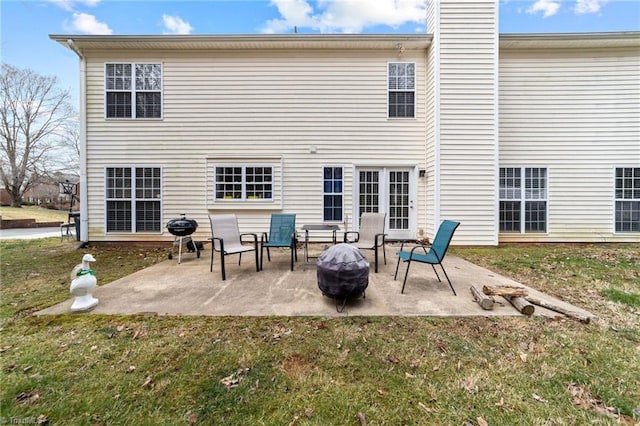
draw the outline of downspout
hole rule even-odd
[[[87,196],[88,192],[87,183],[87,163],[86,124],[86,60],[83,54],[77,47],[72,38],[66,41],[68,48],[77,54],[80,60],[80,67],[79,71],[80,83],[80,171],[80,226],[80,238],[82,242],[81,247],[86,246],[88,242],[88,201]]]
[[[441,65],[440,56],[441,52],[440,45],[441,41],[440,26],[441,22],[440,9],[440,2],[436,1],[434,5],[434,24],[432,45],[434,45],[434,98],[435,102],[434,109],[434,219],[433,228],[434,237],[440,223],[441,209],[441,140],[440,142],[441,133],[440,124],[441,126],[440,89],[440,80]]]

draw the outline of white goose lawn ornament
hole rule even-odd
[[[75,266],[72,270],[70,275],[72,280],[70,288],[70,293],[76,297],[71,307],[71,312],[80,312],[87,311],[93,308],[98,304],[99,300],[91,296],[97,285],[97,280],[95,276],[95,271],[90,267],[89,262],[95,262],[95,258],[90,254],[85,254],[82,259],[82,263]]]

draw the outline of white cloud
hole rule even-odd
[[[71,25],[71,29],[85,34],[100,35],[107,35],[112,34],[112,31],[106,23],[103,23],[96,20],[95,16],[88,14],[75,12],[77,13],[73,13],[73,19]]]
[[[602,7],[608,0],[576,0],[576,3],[574,7],[574,12],[577,14],[585,14],[598,13]]]
[[[99,4],[101,0],[49,0],[50,2],[55,4],[65,10],[70,11],[74,11],[74,5],[78,4],[79,5],[83,5],[91,7],[95,7]]]
[[[545,18],[555,15],[558,11],[560,7],[560,3],[556,1],[550,0],[537,0],[532,6],[527,9],[527,13],[531,14],[535,14],[541,12]]]
[[[269,20],[263,29],[264,33],[280,33],[289,31],[295,27],[302,28],[308,28],[325,33],[331,32],[354,33],[361,32],[364,28],[379,25],[387,25],[393,27],[398,27],[407,23],[425,23],[426,9],[426,0],[317,0],[317,11],[305,0],[271,0],[271,4],[277,8],[282,18]]]
[[[165,28],[164,34],[190,34],[193,28],[189,23],[184,21],[181,17],[177,16],[172,16],[165,14],[162,15],[163,24]]]

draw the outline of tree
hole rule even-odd
[[[3,63],[0,75],[0,178],[12,200],[10,205],[20,207],[24,193],[46,178],[53,169],[56,148],[65,134],[65,128],[70,118],[75,115],[70,103],[70,94],[68,90],[63,90],[58,87],[58,78],[40,75],[29,69],[23,70]]]

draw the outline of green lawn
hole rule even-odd
[[[52,222],[59,221],[66,222],[68,218],[68,211],[52,210],[34,206],[26,206],[18,207],[0,206],[0,217],[5,220],[22,219],[35,219],[36,222]]]
[[[546,245],[472,249],[453,248],[454,253],[592,311],[601,319],[589,326],[569,319],[517,318],[410,318],[388,317],[301,318],[189,317],[72,315],[31,317],[33,311],[68,299],[69,272],[81,256],[73,243],[55,239],[1,242],[0,345],[0,421],[8,423],[13,419],[39,419],[53,424],[156,425],[194,424],[257,425],[464,425],[528,425],[637,424],[640,418],[640,248],[630,245]],[[90,248],[99,261],[100,285],[166,258],[166,250],[101,246]]]

